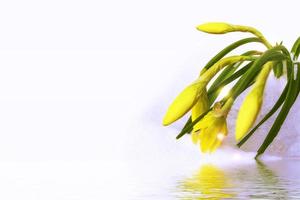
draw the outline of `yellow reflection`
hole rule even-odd
[[[180,182],[179,187],[183,195],[181,199],[189,200],[192,199],[207,199],[216,200],[230,198],[234,197],[235,195],[227,190],[231,188],[231,187],[227,177],[224,172],[215,166],[210,164],[205,164],[207,165],[203,165],[195,175]]]

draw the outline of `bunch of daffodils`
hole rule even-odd
[[[222,143],[228,132],[226,120],[228,114],[237,97],[243,93],[248,88],[250,88],[239,110],[236,120],[235,136],[238,148],[244,144],[255,132],[263,123],[279,110],[278,114],[266,137],[257,152],[257,156],[263,153],[272,142],[277,135],[300,91],[300,62],[297,61],[300,51],[300,37],[296,40],[290,52],[282,43],[273,45],[263,36],[263,34],[253,27],[237,25],[219,22],[212,22],[197,26],[197,30],[212,34],[223,34],[231,32],[248,32],[254,35],[254,37],[246,38],[236,41],[225,48],[211,59],[202,69],[199,76],[192,82],[177,96],[169,107],[163,119],[163,125],[168,126],[190,112],[190,117],[177,137],[177,140],[186,134],[190,134],[192,141],[200,146],[200,150],[205,153],[210,153],[215,151]],[[256,119],[262,107],[265,85],[272,70],[277,79],[285,75],[287,79],[285,88],[274,105],[270,110],[260,121],[256,123]],[[226,56],[232,51],[240,46],[248,44],[253,42],[260,43],[265,47],[265,51],[250,50],[240,55]],[[227,95],[223,96],[221,90],[230,83],[234,83]]]

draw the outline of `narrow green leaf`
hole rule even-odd
[[[181,132],[185,129],[186,129],[186,128],[192,121],[192,117],[190,116],[185,124],[182,129]]]
[[[238,81],[234,86],[232,90],[232,94],[233,98],[236,98],[241,92],[244,87],[249,84],[249,83],[265,63],[269,61],[278,60],[282,60],[286,58],[286,56],[282,53],[277,51],[281,49],[281,47],[279,46],[273,48],[268,50],[254,62],[252,66]]]
[[[276,78],[280,78],[283,74],[283,65],[282,61],[280,61],[276,62],[273,66],[273,71],[274,75]]]
[[[298,37],[298,38],[295,42],[293,46],[291,51],[294,55],[294,59],[297,59],[299,55],[300,51],[300,37]]]
[[[300,69],[300,63],[295,64],[297,65],[297,77],[295,83],[295,84],[297,88],[297,93],[295,98],[295,102],[297,97],[298,97],[300,90],[300,71],[299,73]]]
[[[231,44],[225,48],[216,55],[205,65],[200,74],[202,74],[213,65],[227,54],[238,47],[245,44],[253,42],[262,42],[259,38],[253,37],[249,38],[242,39]]]

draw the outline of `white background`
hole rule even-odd
[[[249,34],[235,33],[224,36],[207,35],[196,30],[194,26],[209,21],[224,21],[236,24],[254,26],[261,30],[272,43],[283,41],[289,48],[300,34],[299,15],[299,1],[263,1],[259,0],[247,1],[173,1],[143,1],[131,0],[93,1],[89,0],[79,1],[54,0],[50,1],[11,1],[0,1],[0,191],[0,199],[97,199],[101,198],[114,199],[121,196],[124,200],[129,190],[123,187],[120,192],[112,193],[112,189],[132,173],[131,160],[147,158],[153,162],[167,158],[190,145],[173,141],[180,123],[170,128],[162,128],[160,123],[168,104],[182,88],[196,77],[202,65],[225,45]]]

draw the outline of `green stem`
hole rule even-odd
[[[267,48],[270,49],[273,47],[264,36],[261,32],[256,29],[252,27],[246,26],[234,25],[235,27],[236,28],[243,32],[249,32],[253,34],[258,37]]]

